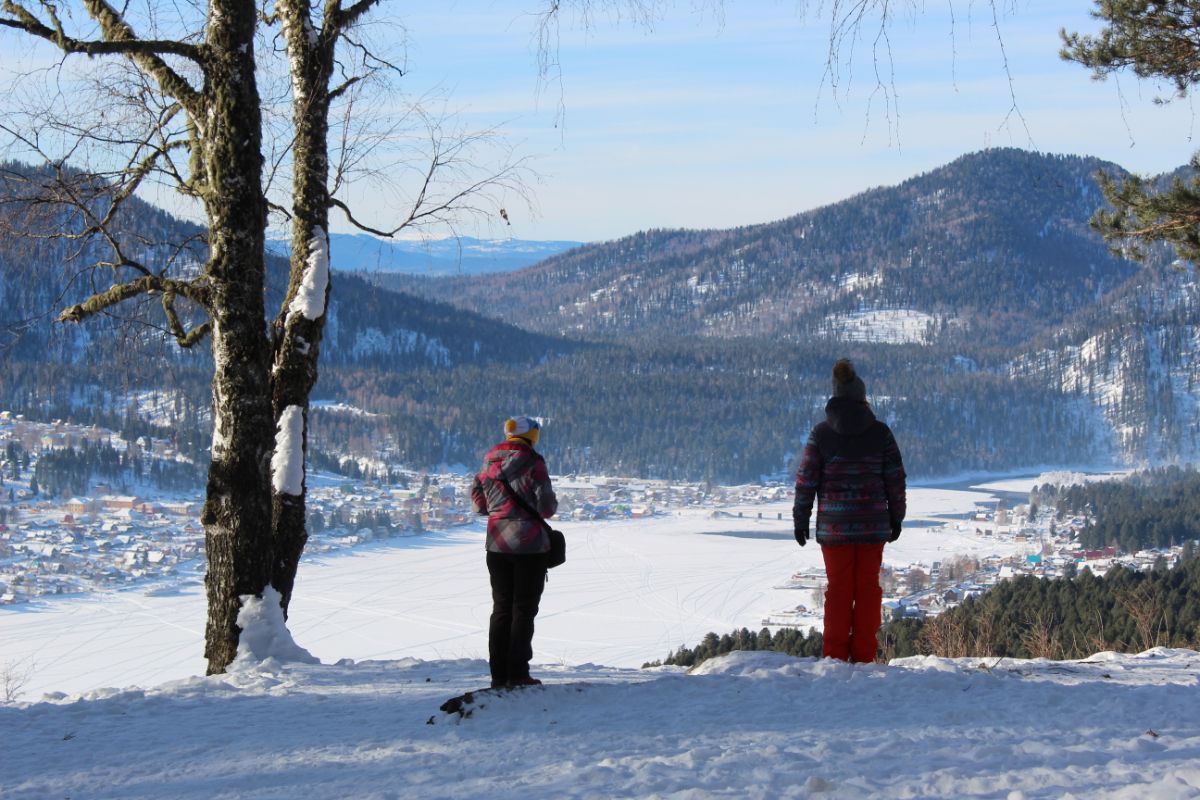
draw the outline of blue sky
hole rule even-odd
[[[1125,77],[1096,83],[1085,68],[1059,60],[1059,29],[1096,31],[1090,0],[996,0],[997,19],[989,0],[890,0],[905,9],[887,28],[887,47],[872,51],[878,20],[868,18],[858,41],[843,48],[834,86],[826,72],[831,0],[563,0],[563,5],[626,9],[633,3],[653,5],[661,12],[648,22],[601,9],[585,23],[565,10],[556,42],[557,69],[543,77],[538,70],[537,15],[551,0],[444,0],[381,4],[364,35],[404,60],[405,73],[386,94],[374,96],[355,111],[403,112],[413,98],[426,98],[429,109],[449,108],[463,130],[498,129],[506,146],[537,171],[529,186],[530,207],[515,193],[502,198],[511,221],[459,225],[460,234],[528,239],[608,240],[651,228],[725,228],[775,220],[903,180],[985,147],[1004,146],[1097,156],[1144,174],[1171,170],[1190,159],[1197,114],[1190,98],[1158,106],[1152,100],[1170,90]],[[11,36],[0,70],[17,79],[7,103],[20,109],[24,94],[55,93],[64,78],[53,70],[24,75],[27,67],[57,62],[44,48]],[[397,191],[360,178],[347,194],[358,216],[378,228],[391,228],[406,207]],[[398,147],[378,149],[363,165],[412,178],[422,166]],[[172,191],[155,189],[147,198],[185,216],[200,217]],[[92,61],[72,60],[85,77],[96,68]],[[334,231],[353,231],[335,212]],[[20,146],[9,143],[6,156],[21,157]]]
[[[1187,161],[1193,150],[1194,109],[1188,99],[1157,107],[1151,101],[1166,90],[1131,77],[1095,83],[1086,70],[1058,59],[1058,29],[1096,30],[1089,2],[998,0],[1001,47],[988,3],[944,0],[898,17],[888,29],[892,61],[880,61],[887,92],[876,84],[871,46],[874,26],[853,51],[846,48],[836,89],[825,75],[829,19],[818,6],[771,0],[728,0],[719,6],[681,1],[648,26],[599,12],[585,26],[571,16],[563,19],[557,51],[560,68],[548,82],[539,78],[535,37],[537,0],[450,0],[438,4],[392,6],[406,38],[407,72],[401,84],[408,94],[444,93],[466,127],[498,126],[539,173],[532,212],[513,197],[508,208],[513,223],[463,232],[519,238],[605,240],[653,227],[721,228],[769,221],[845,198],[870,187],[893,184],[986,146],[1006,146],[1099,156],[1140,172],[1163,172]]]

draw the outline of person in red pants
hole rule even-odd
[[[821,545],[827,576],[822,656],[855,662],[874,662],[876,655],[882,596],[879,575],[885,543],[898,540],[906,510],[906,477],[899,448],[889,426],[876,419],[866,399],[865,385],[850,361],[842,358],[833,367],[833,393],[825,408],[826,419],[813,428],[803,451],[797,475],[793,514],[795,538],[801,547],[808,543],[813,503],[817,501],[816,541]]]

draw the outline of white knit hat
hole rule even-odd
[[[535,445],[540,435],[540,423],[534,418],[524,415],[520,415],[507,419],[504,425],[505,437],[520,437],[526,440]]]

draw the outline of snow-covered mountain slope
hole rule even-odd
[[[1053,389],[1085,398],[1097,411],[1112,434],[1116,450],[1131,461],[1159,462],[1195,458],[1200,449],[1200,288],[1193,268],[1180,266],[1145,270],[1139,277],[1091,311],[1061,327],[1047,344],[1013,360],[1012,376],[1037,376]]]
[[[0,795],[8,800],[42,800],[49,797],[198,800],[214,798],[454,798],[863,798],[1179,798],[1200,796],[1200,652],[1156,649],[1134,657],[1103,653],[1081,662],[914,659],[883,665],[854,665],[767,653],[734,653],[705,663],[692,674],[565,665],[543,674],[548,684],[497,696],[475,695],[464,716],[439,710],[447,698],[480,686],[488,672],[484,661],[388,661],[310,665],[244,659],[232,674],[182,681],[148,689],[110,690],[55,701],[0,707],[6,754],[0,761]]]
[[[970,154],[927,173],[775,222],[724,230],[653,230],[574,249],[512,274],[398,281],[398,285],[482,313],[518,304],[528,312],[528,325],[543,332],[619,338],[680,335],[725,338],[760,337],[801,342],[815,338],[862,340],[861,335],[846,335],[837,320],[876,313],[924,314],[936,321],[927,338],[953,341],[986,338],[994,344],[1016,345],[1093,303],[1099,295],[1122,284],[1138,270],[1134,263],[1114,257],[1087,221],[1104,202],[1094,173],[1124,174],[1119,166],[1092,158],[1048,155],[1001,147]]]

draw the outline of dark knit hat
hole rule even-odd
[[[865,385],[857,374],[851,361],[847,359],[840,359],[834,364],[832,373],[833,397],[837,398],[841,397],[853,400],[866,401],[866,392]]]

